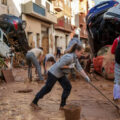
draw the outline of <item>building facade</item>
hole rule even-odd
[[[80,0],[79,9],[79,21],[80,31],[81,29],[80,35],[81,39],[87,39],[88,38],[86,28],[86,16],[88,12],[88,0]]]
[[[22,5],[22,19],[26,21],[27,23],[26,33],[27,33],[29,44],[29,46],[34,47],[39,47],[39,46],[43,47],[44,51],[44,54],[49,53],[54,53],[53,49],[54,39],[53,28],[54,30],[53,25],[57,23],[57,18],[53,13],[53,8],[52,3],[47,0],[38,0],[30,1],[26,0],[28,1],[23,4]]]
[[[54,25],[54,31],[55,41],[54,40],[55,49],[54,47],[55,51],[56,51],[58,47],[61,48],[61,51],[63,54],[68,44],[70,39],[71,29],[71,0],[57,0],[52,2],[54,7],[54,11],[56,15],[57,19],[57,24]]]

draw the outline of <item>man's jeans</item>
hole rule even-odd
[[[28,66],[28,77],[31,81],[32,79],[32,64],[36,67],[38,74],[40,80],[44,80],[43,79],[41,72],[41,68],[38,61],[37,60],[37,59],[33,53],[32,52],[28,52],[26,55],[26,58]]]
[[[66,105],[66,101],[70,93],[72,87],[70,81],[65,77],[67,76],[64,76],[59,79],[57,78],[49,72],[48,73],[48,77],[47,81],[45,85],[37,94],[33,101],[34,104],[37,104],[38,100],[44,97],[44,95],[45,95],[51,91],[55,84],[57,80],[58,80],[58,81],[62,87],[63,89],[62,97],[61,100],[62,98],[60,106],[62,106]]]

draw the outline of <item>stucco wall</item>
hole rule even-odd
[[[0,4],[0,15],[3,14],[4,14],[8,13],[8,9],[6,5],[4,5]]]
[[[67,44],[67,46],[70,40],[70,34],[66,34],[63,30],[63,32],[61,31],[55,30],[55,36],[58,36],[57,43],[57,47],[61,47],[62,49],[61,53],[62,52],[63,54],[66,48],[66,42]],[[67,43],[66,41],[66,35],[68,35],[67,37]],[[55,44],[55,43],[54,42],[54,44]]]
[[[35,48],[37,43],[36,41],[38,39],[36,37],[37,33],[40,34],[41,37],[41,25],[40,20],[34,18],[30,16],[24,15],[23,13],[22,18],[22,19],[26,21],[27,22],[26,33],[31,32],[32,32],[33,37],[33,41],[35,45]],[[39,46],[40,44],[42,42],[39,42]]]
[[[23,4],[24,0],[8,0],[7,3],[8,1],[7,5],[8,3],[9,13],[10,14],[12,14],[19,17],[21,14],[21,4],[22,2]]]

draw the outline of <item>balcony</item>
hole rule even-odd
[[[63,11],[63,3],[60,1],[55,1],[53,2],[54,8],[57,12],[59,12]]]
[[[44,21],[46,22],[53,23],[57,23],[57,19],[55,15],[53,14],[52,14],[45,9],[46,8],[41,5],[37,5],[39,4],[34,3],[31,1],[22,5],[22,12],[25,14],[27,14],[34,17]]]
[[[71,32],[72,28],[71,30],[71,24],[67,22],[69,21],[67,21],[63,18],[59,18],[57,22],[58,23],[54,25],[54,27],[56,30],[60,30],[68,32]]]

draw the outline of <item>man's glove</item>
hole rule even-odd
[[[91,82],[90,78],[88,77],[89,76],[85,77],[85,79],[87,82]]]

